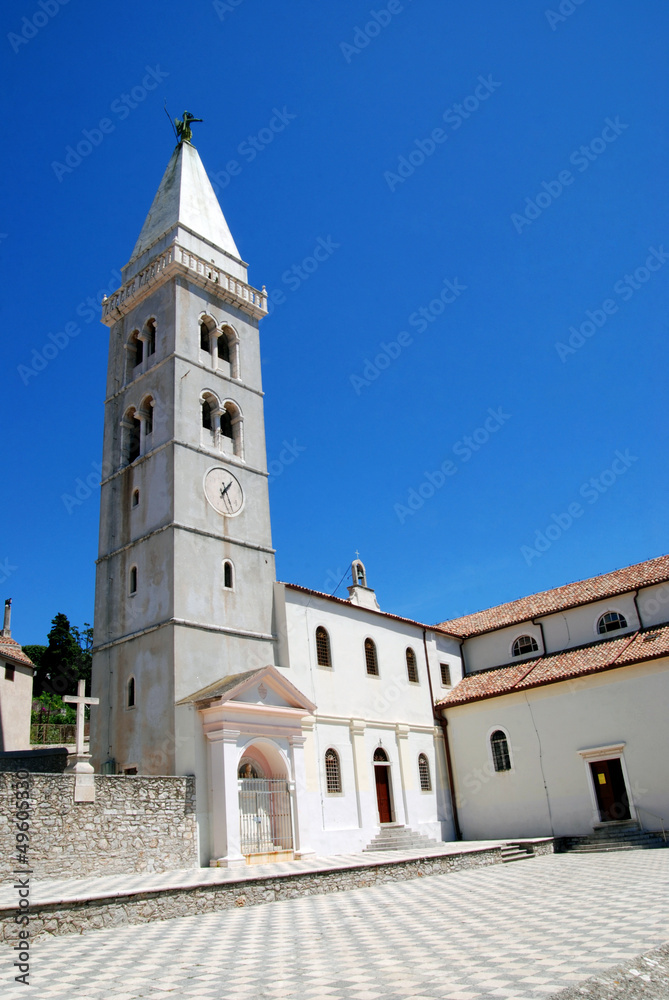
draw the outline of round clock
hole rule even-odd
[[[221,467],[217,467],[209,470],[205,476],[204,485],[205,496],[210,504],[217,512],[227,516],[235,516],[241,511],[244,500],[243,490],[239,482],[228,470]]]

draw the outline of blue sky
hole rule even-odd
[[[4,469],[0,579],[14,602],[14,635],[23,643],[42,642],[58,610],[77,624],[92,620],[107,334],[97,318],[99,294],[116,288],[175,143],[162,107],[203,117],[195,139],[253,283],[285,295],[261,327],[273,533],[279,578],[332,592],[359,549],[383,609],[432,623],[667,552],[665,368],[669,263],[666,112],[669,10],[657,0],[633,7],[618,0],[556,3],[422,0],[276,4],[268,1],[101,3],[11,0],[2,7],[6,179],[0,243],[5,282],[2,310]],[[320,240],[331,250],[315,271],[307,261]],[[295,460],[281,464],[287,441]]]

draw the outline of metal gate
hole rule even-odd
[[[289,785],[285,779],[240,779],[239,784],[239,797],[241,854],[250,854],[292,850],[293,846],[291,800]]]

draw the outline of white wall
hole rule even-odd
[[[666,724],[666,707],[669,702],[669,661],[664,659],[612,670],[447,710],[461,825],[465,839],[514,837],[587,835],[600,818],[594,807],[587,764],[577,751],[624,742],[623,759],[629,777],[631,802],[663,818],[669,829],[669,782],[666,775],[669,756],[669,730]],[[490,761],[488,736],[496,727],[508,731],[514,770],[495,774]],[[658,829],[660,825],[643,812],[638,815],[643,826]]]

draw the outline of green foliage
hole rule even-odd
[[[22,647],[23,652],[27,655],[34,665],[39,669],[44,653],[46,652],[47,646],[43,645],[28,645]]]
[[[44,692],[37,698],[32,701],[31,722],[54,725],[74,724],[76,720],[76,710],[74,706],[64,703],[61,696]]]
[[[51,695],[77,694],[77,681],[81,678],[86,679],[86,691],[90,693],[91,666],[92,658],[91,652],[93,628],[86,622],[82,629],[72,626],[64,613],[57,613],[52,622],[52,626],[48,636],[48,647],[29,647],[33,649],[43,649],[38,662],[34,659],[37,668],[34,680],[34,693],[38,697],[45,693]]]

